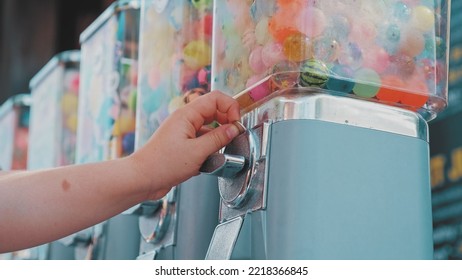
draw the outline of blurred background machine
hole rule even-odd
[[[28,146],[28,156],[27,170],[35,170],[75,164],[75,157],[79,84],[80,50],[70,50],[54,55],[30,81],[31,102],[30,125],[29,136],[31,140]],[[74,259],[74,249],[64,245],[63,242],[58,241],[40,247],[42,258],[47,259]]]
[[[136,105],[133,101],[136,96],[140,1],[130,1],[120,0],[113,3],[80,34],[81,52],[80,90],[76,155],[77,164],[115,159],[130,154],[134,148],[135,119]],[[137,246],[140,236],[137,230],[137,218],[132,216],[120,215],[91,228],[81,252],[82,258],[97,259],[134,259],[138,253]]]
[[[212,1],[196,1],[182,0],[162,1],[142,0],[140,43],[140,62],[139,73],[136,148],[141,147],[159,126],[173,111],[196,98],[210,91],[210,74],[212,31]],[[126,212],[140,214],[139,227],[142,236],[139,259],[204,259],[214,229],[217,224],[219,200],[216,176],[201,175],[192,178],[173,189],[160,201],[148,201]]]
[[[0,142],[0,170],[6,171],[19,170],[25,170],[27,167],[29,138],[29,129],[30,109],[31,101],[30,94],[23,93],[14,95],[6,100],[0,107],[0,138],[2,139]],[[0,254],[0,259],[38,259],[45,256],[39,252],[38,248],[28,249],[4,254]]]

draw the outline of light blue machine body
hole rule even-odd
[[[267,259],[431,259],[433,255],[431,206],[431,197],[429,183],[429,150],[428,143],[421,139],[380,131],[314,120],[292,120],[274,123],[271,129],[267,207],[265,211],[266,255]]]

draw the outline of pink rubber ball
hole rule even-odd
[[[249,65],[253,72],[257,74],[259,74],[265,71],[266,67],[262,59],[262,51],[263,47],[262,46],[258,46],[252,50],[249,56]]]

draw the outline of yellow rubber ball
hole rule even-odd
[[[124,113],[115,120],[113,128],[113,135],[116,136],[120,136],[126,134],[126,133],[135,131],[136,125],[135,117],[132,114],[128,113]]]
[[[77,129],[78,121],[78,115],[77,113],[73,113],[67,117],[65,121],[65,125],[72,133],[76,133]]]
[[[78,102],[78,97],[74,94],[70,92],[66,92],[62,97],[61,102],[62,109],[65,114],[72,114],[77,112]]]
[[[433,10],[426,6],[417,6],[412,10],[411,17],[411,23],[414,27],[423,31],[429,31],[435,28],[435,15]]]
[[[211,62],[211,48],[209,44],[203,40],[195,40],[188,43],[185,47],[183,51],[185,65],[193,70],[197,70],[210,64]]]

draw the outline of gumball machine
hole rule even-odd
[[[55,55],[31,80],[29,85],[31,93],[32,103],[30,117],[30,129],[29,134],[30,142],[28,148],[28,169],[32,170],[63,166],[75,163],[75,156],[77,121],[77,111],[79,87],[79,75],[80,51],[76,50],[70,50]],[[47,258],[52,259],[73,259],[74,255],[73,248],[66,246],[61,242],[57,241],[50,244],[49,248],[47,248]]]
[[[210,77],[212,21],[212,1],[171,0],[167,1],[145,0],[142,4],[141,20],[138,98],[136,148],[141,147],[172,112],[197,97],[210,92]],[[214,229],[217,224],[219,199],[216,176],[200,175],[176,187],[162,199],[158,201],[148,201],[135,207],[130,211],[139,213],[139,228],[142,236],[139,259],[204,259]]]
[[[216,227],[207,255],[207,259],[230,259],[241,242],[248,242],[248,255],[253,259],[432,259],[432,222],[429,168],[428,122],[447,106],[448,46],[450,0],[377,1],[327,0],[320,1],[302,0],[215,1],[212,77],[212,88],[229,93],[239,102],[246,131],[239,136],[220,153],[209,158],[202,168],[205,173],[219,174],[220,205],[220,224]]]
[[[79,90],[79,77],[80,51],[76,50],[72,50],[58,53],[32,78],[29,85],[31,91],[32,105],[31,109],[29,138],[32,140],[29,147],[28,169],[32,170],[37,169],[61,166],[72,164],[75,162],[75,151],[77,124],[78,96]]]
[[[8,171],[15,170],[25,170],[27,168],[29,137],[29,120],[31,101],[30,94],[23,94],[15,95],[6,100],[0,107],[0,135],[2,140],[0,142],[0,170],[4,170]],[[5,254],[0,254],[0,260],[5,259],[41,259],[45,258],[44,251],[37,247],[13,252]]]
[[[30,98],[30,94],[17,94],[5,101],[0,108],[0,131],[3,139],[0,144],[0,168],[3,170],[23,170],[27,169],[27,164],[29,129]]]
[[[78,164],[118,158],[128,155],[134,150],[135,121],[137,86],[137,69],[139,26],[140,1],[119,0],[112,4],[87,28],[80,34],[81,52],[79,103],[77,137],[76,160]],[[79,249],[79,254],[86,258],[103,259],[133,259],[138,255],[139,235],[137,228],[137,217],[125,215],[119,215],[91,229],[85,234],[86,238],[76,238],[79,244],[83,243],[83,250]]]

